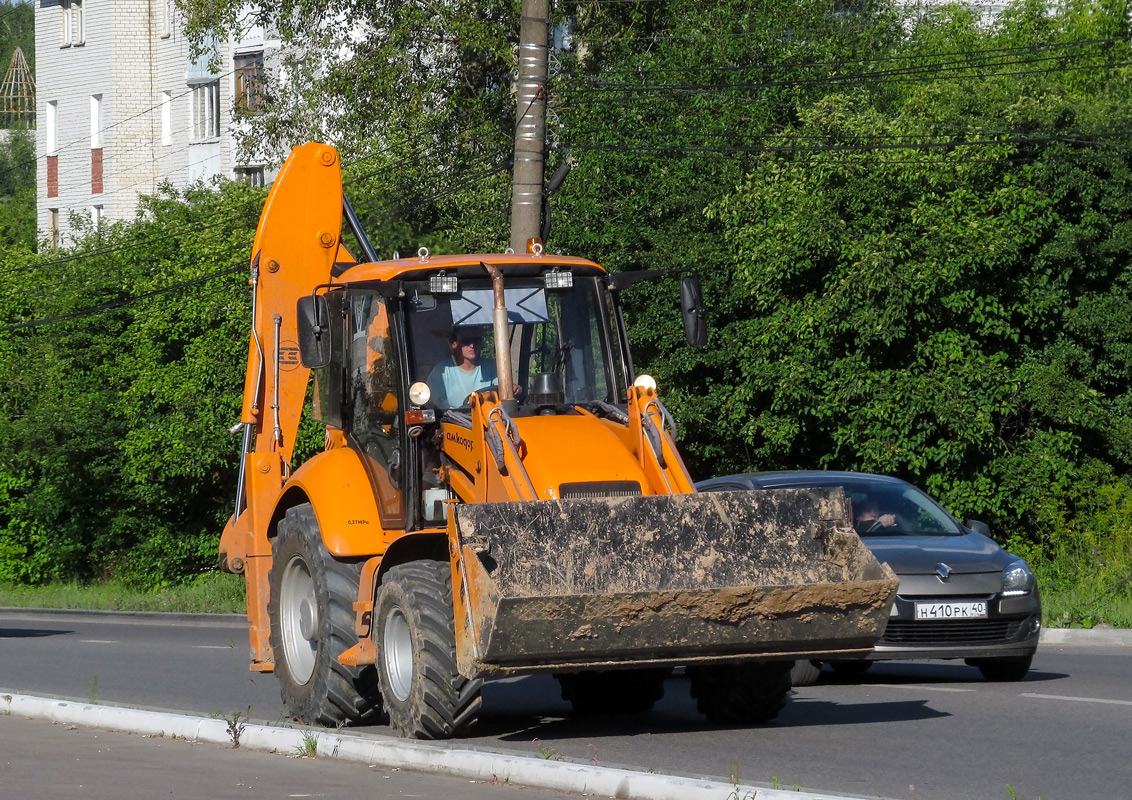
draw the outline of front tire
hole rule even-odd
[[[447,562],[417,561],[392,567],[382,581],[375,603],[375,643],[377,647],[379,681],[392,728],[403,737],[423,739],[445,739],[462,734],[476,722],[481,703],[480,692],[482,681],[465,679],[457,670],[450,566]]]
[[[291,717],[306,724],[331,726],[364,721],[379,714],[381,705],[374,667],[348,667],[339,663],[338,656],[357,643],[352,607],[358,591],[361,564],[338,561],[325,549],[312,507],[305,504],[289,509],[278,525],[278,534],[272,544],[272,566],[269,576],[270,638],[283,704]]]
[[[797,687],[811,686],[819,680],[821,675],[821,662],[804,659],[800,659],[795,662],[790,674],[792,686]]]
[[[793,664],[790,660],[773,662],[688,666],[685,672],[691,683],[691,693],[697,702],[697,708],[712,724],[748,724],[765,722],[775,718],[784,706],[791,688],[790,674]]]
[[[1024,679],[1030,670],[1032,662],[1032,654],[1031,656],[1009,657],[982,659],[965,659],[968,665],[977,667],[985,679],[996,682],[1015,682]]]

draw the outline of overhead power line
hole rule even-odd
[[[26,328],[32,328],[90,316],[126,306],[154,297],[203,284],[216,279],[241,272],[244,267],[223,270],[193,279],[174,284],[139,295],[64,314],[0,327],[0,332],[8,332]]]
[[[127,306],[163,294],[180,290],[243,271],[247,268],[246,267],[231,268],[193,279],[177,283],[138,295],[62,314],[0,327],[0,333],[27,328],[36,328],[61,322],[84,318]],[[164,234],[157,237],[150,237],[141,242],[123,243],[119,245],[69,255],[47,262],[38,262],[26,268],[34,268],[115,252],[140,248],[162,240],[178,238],[181,234],[194,232],[226,222],[234,221],[232,217],[203,226],[187,226],[178,232]],[[467,188],[471,183],[480,181],[499,173],[509,164],[509,160],[503,160],[471,179],[465,179],[417,201],[417,205],[433,201]],[[385,210],[407,209],[409,204],[387,204]]]

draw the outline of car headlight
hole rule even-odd
[[[1007,565],[1003,571],[1003,584],[1002,597],[1012,597],[1024,595],[1030,593],[1034,587],[1035,581],[1034,575],[1024,560],[1019,559]]]

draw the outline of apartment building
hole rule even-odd
[[[141,195],[154,193],[165,181],[182,190],[194,181],[217,175],[260,183],[273,179],[272,170],[261,163],[237,163],[232,133],[243,116],[261,109],[265,56],[278,48],[278,42],[265,37],[262,30],[253,30],[237,42],[214,43],[209,52],[192,60],[189,44],[178,25],[174,0],[36,0],[35,23],[38,123],[36,132],[38,160],[37,212],[40,235],[51,244],[64,243],[74,230],[75,217],[88,218],[95,229],[109,221],[133,218]]]

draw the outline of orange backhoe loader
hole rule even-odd
[[[251,266],[253,317],[242,414],[243,448],[236,506],[220,545],[222,569],[246,576],[252,670],[276,672],[288,712],[300,721],[329,725],[364,722],[386,712],[394,729],[405,737],[444,738],[463,733],[477,718],[483,679],[535,672],[553,672],[576,711],[645,711],[659,698],[672,667],[683,664],[699,709],[713,722],[758,722],[774,717],[785,702],[793,658],[859,658],[882,634],[898,582],[870,554],[849,526],[847,501],[838,490],[697,494],[675,445],[675,426],[648,375],[634,375],[617,295],[654,271],[613,275],[588,260],[530,252],[378,260],[343,192],[338,152],[312,142],[295,149],[273,186],[259,222]],[[310,414],[326,428],[325,449],[292,470],[294,445],[312,374]],[[690,274],[681,280],[681,302],[689,344],[706,340],[699,282]],[[343,221],[361,249],[357,260],[342,243]]]

